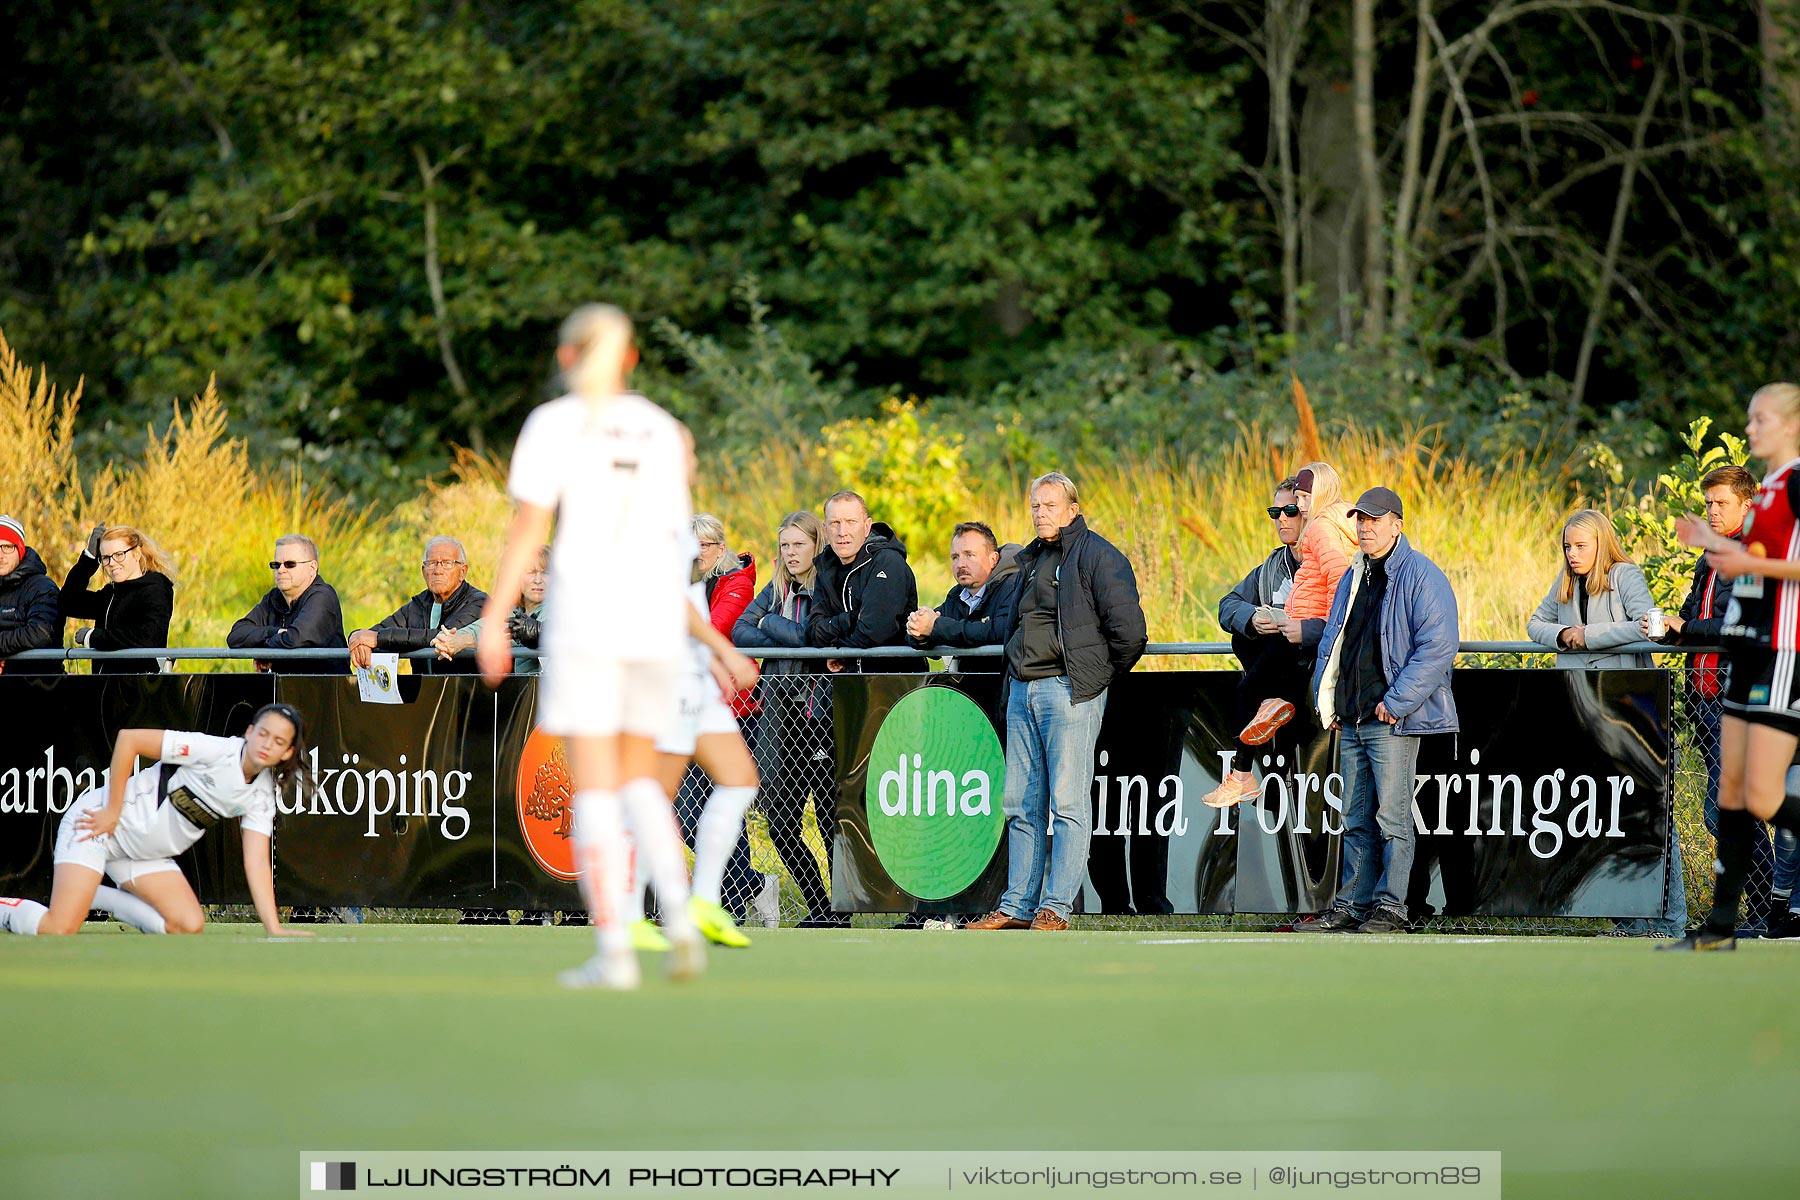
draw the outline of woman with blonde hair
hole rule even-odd
[[[125,649],[167,647],[172,616],[173,586],[171,561],[152,539],[133,526],[100,524],[94,528],[81,555],[71,567],[61,589],[59,604],[64,618],[95,621],[94,627],[76,631],[75,646],[105,651]],[[157,657],[94,662],[95,674],[153,674],[163,669]],[[103,569],[110,582],[91,592],[87,586],[97,569]]]
[[[1710,915],[1697,932],[1659,949],[1685,951],[1731,950],[1760,819],[1791,833],[1800,833],[1800,797],[1788,794],[1784,781],[1800,740],[1800,717],[1795,670],[1800,644],[1800,482],[1800,387],[1785,382],[1765,385],[1750,400],[1746,432],[1750,452],[1770,468],[1744,526],[1741,543],[1715,532],[1701,516],[1678,517],[1675,530],[1684,544],[1705,550],[1707,565],[1735,581],[1720,638],[1730,654],[1721,725],[1721,773],[1714,900]]]
[[[830,848],[834,834],[835,743],[832,731],[831,693],[820,661],[774,658],[765,661],[764,681],[757,686],[763,709],[753,744],[763,783],[758,801],[767,819],[772,843],[796,884],[809,911],[801,927],[824,927],[847,923],[833,915],[820,864],[802,834],[809,795],[824,845]],[[811,511],[795,511],[781,518],[771,579],[737,621],[732,639],[740,648],[805,647],[816,579],[813,562],[825,549],[823,522]]]
[[[1606,517],[1596,510],[1584,509],[1571,514],[1562,530],[1563,563],[1547,594],[1528,621],[1528,636],[1536,643],[1557,651],[1556,667],[1563,669],[1648,667],[1654,664],[1651,655],[1607,653],[1609,649],[1643,640],[1638,620],[1655,606],[1642,569],[1630,560]]]

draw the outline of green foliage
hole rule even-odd
[[[1675,517],[1687,515],[1704,519],[1705,503],[1700,481],[1709,471],[1724,465],[1743,465],[1749,460],[1745,439],[1723,431],[1708,445],[1711,418],[1698,418],[1679,436],[1685,451],[1672,469],[1659,473],[1651,487],[1609,498],[1614,528],[1634,560],[1643,567],[1654,599],[1667,608],[1677,607],[1685,595],[1694,563],[1694,551],[1682,546],[1675,534]],[[1591,447],[1589,459],[1620,482],[1624,481],[1615,454],[1602,444]]]
[[[916,398],[903,401],[896,398],[885,401],[877,417],[848,419],[825,427],[821,452],[843,488],[861,493],[875,518],[887,522],[914,554],[929,548],[932,553],[947,539],[947,531],[971,511],[972,497],[962,437],[924,419],[925,407]]]
[[[737,451],[822,428],[845,398],[845,388],[825,384],[809,358],[794,346],[770,320],[770,306],[762,300],[757,277],[748,274],[733,288],[748,316],[747,343],[741,348],[683,330],[667,318],[656,323],[655,331],[678,350],[689,368],[688,375],[667,381],[673,386],[661,394],[694,425],[701,444]]]

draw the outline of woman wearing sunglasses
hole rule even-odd
[[[94,621],[94,626],[76,631],[75,646],[103,651],[167,647],[172,614],[173,588],[170,560],[154,541],[132,526],[101,524],[94,528],[82,553],[70,569],[60,592],[60,607],[65,619]],[[159,673],[162,663],[155,657],[94,661],[95,674]],[[87,586],[97,570],[103,570],[109,582],[92,592]]]

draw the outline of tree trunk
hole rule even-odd
[[[1270,0],[1265,15],[1265,41],[1271,97],[1271,131],[1276,151],[1281,206],[1277,215],[1282,247],[1283,329],[1290,338],[1299,336],[1301,324],[1299,304],[1299,257],[1301,218],[1293,150],[1292,82],[1309,12],[1310,0]]]
[[[1363,207],[1364,239],[1363,289],[1364,293],[1363,333],[1368,340],[1377,340],[1386,334],[1386,276],[1384,226],[1384,196],[1380,179],[1376,140],[1373,81],[1375,50],[1374,23],[1374,0],[1354,0],[1352,14],[1352,45],[1355,127]]]
[[[1422,151],[1427,113],[1430,98],[1433,54],[1428,24],[1433,0],[1417,0],[1417,23],[1413,82],[1403,148],[1402,177],[1391,240],[1393,268],[1393,327],[1404,336],[1411,324],[1417,270],[1414,241],[1414,215],[1419,198]]]

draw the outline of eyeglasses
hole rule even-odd
[[[447,571],[459,566],[464,565],[462,560],[425,560],[421,565],[425,571]]]
[[[124,561],[132,552],[131,547],[126,550],[100,555],[100,564],[109,566]]]
[[[273,570],[293,570],[303,565],[307,565],[317,560],[271,560],[267,565]]]
[[[1283,506],[1271,506],[1267,508],[1267,514],[1272,519],[1277,519],[1282,516],[1293,517],[1299,515],[1300,509],[1297,504],[1290,503]]]

